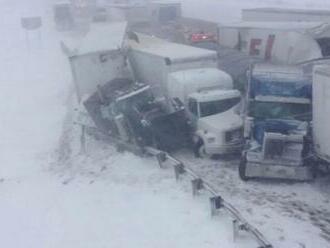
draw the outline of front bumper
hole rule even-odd
[[[305,166],[302,161],[291,161],[282,159],[270,160],[266,160],[261,158],[261,154],[257,152],[247,152],[247,158],[245,174],[246,178],[257,178],[278,179],[291,180],[302,181],[306,181],[313,180],[314,178],[313,170],[312,166]]]
[[[257,178],[280,179],[291,180],[302,181],[306,181],[313,180],[314,176],[312,171],[310,167],[304,166],[293,167],[281,165],[271,165],[251,163],[247,162],[245,176],[249,178]]]

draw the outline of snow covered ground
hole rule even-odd
[[[255,243],[249,237],[243,237],[236,243],[232,243],[231,220],[223,214],[216,219],[210,219],[208,200],[206,193],[195,199],[191,196],[189,180],[184,180],[177,185],[174,179],[172,170],[160,170],[151,158],[140,158],[128,153],[120,154],[101,141],[88,140],[87,155],[81,154],[77,148],[78,128],[72,125],[71,76],[68,63],[60,50],[58,33],[54,31],[49,2],[42,0],[1,0],[0,5],[1,30],[0,43],[1,64],[0,83],[0,189],[0,246],[12,248],[29,247],[41,248],[70,247],[88,248],[101,247],[127,248],[132,247],[223,247],[255,247]],[[328,188],[326,184],[314,184],[293,184],[257,182],[244,183],[238,180],[236,168],[221,161],[200,161],[183,152],[178,154],[215,185],[225,198],[236,205],[251,222],[263,232],[276,247],[330,247],[329,238],[330,231],[329,195],[324,193]],[[234,11],[232,17],[238,16],[236,9],[242,7],[243,1],[225,3],[218,14],[219,1],[209,0],[198,6],[196,0],[183,0],[189,3],[189,8],[185,7],[185,11],[202,18],[218,18],[225,9]],[[43,16],[43,26],[40,31],[26,32],[21,28],[20,17],[38,15]],[[264,4],[259,1],[252,1],[253,4]],[[271,1],[276,4],[284,1]]]

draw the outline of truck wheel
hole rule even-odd
[[[246,175],[246,163],[247,165],[246,153],[243,153],[241,157],[241,160],[240,161],[238,171],[239,169],[239,177],[242,179],[240,180],[247,181],[249,179]]]
[[[206,156],[205,150],[205,146],[203,140],[199,137],[197,137],[193,144],[193,149],[195,157],[197,157],[202,158]]]
[[[199,157],[204,158],[205,158],[209,157],[207,153],[206,154],[205,145],[203,141],[202,142],[202,143],[199,148],[198,151]]]

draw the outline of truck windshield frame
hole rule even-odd
[[[292,120],[307,121],[311,121],[312,117],[312,105],[309,103],[300,103],[280,102],[276,102],[254,101],[249,102],[249,108],[248,110],[249,116],[259,119],[277,119]]]
[[[199,103],[200,107],[200,117],[205,117],[221,113],[225,112],[231,109],[237,105],[241,102],[241,97],[239,96],[235,96],[237,97],[232,97],[224,99],[212,101],[205,102],[201,102]]]
[[[199,116],[198,103],[196,100],[197,99],[191,98],[189,98],[188,103],[188,108],[191,113],[195,116],[197,117]]]

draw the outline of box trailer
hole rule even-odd
[[[136,39],[130,39],[128,46],[128,51],[129,59],[132,65],[133,70],[137,80],[146,82],[152,86],[157,96],[164,96],[167,92],[168,73],[189,69],[213,68],[217,68],[217,54],[216,52],[175,43],[170,42],[150,36],[141,34],[136,34]]]
[[[242,20],[245,21],[271,22],[326,22],[330,23],[330,10],[310,9],[299,9],[269,8],[254,8],[250,9],[242,9]]]
[[[330,64],[326,65],[319,65],[314,67],[313,80],[313,128],[314,150],[318,158],[325,162],[330,163]]]
[[[218,25],[218,41],[220,45],[236,49],[243,52],[248,55],[256,57],[267,61],[276,63],[295,64],[305,61],[326,57],[330,55],[330,24],[319,22],[251,22],[243,21],[232,23],[223,23]]]

